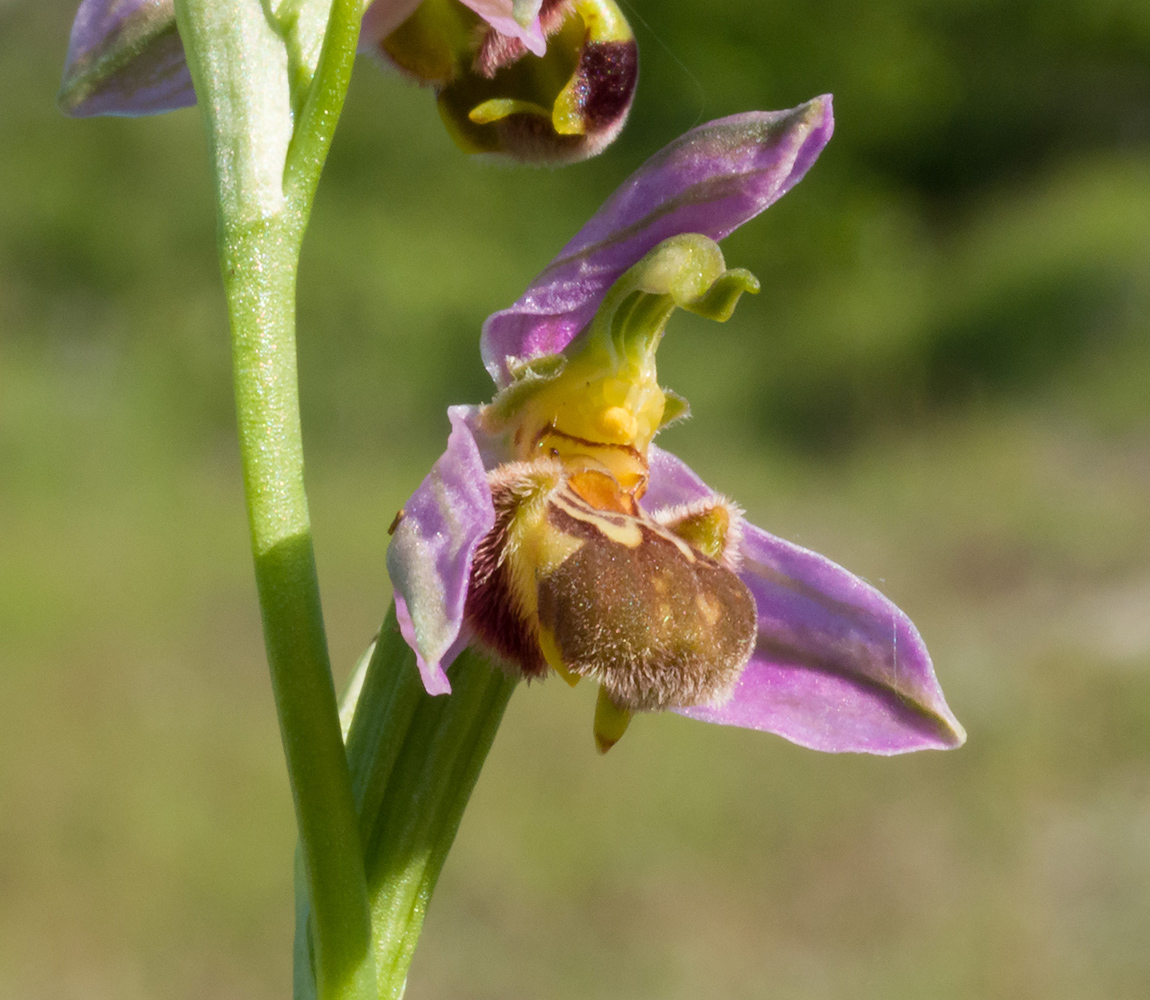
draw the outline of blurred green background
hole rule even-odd
[[[551,683],[517,692],[448,863],[412,970],[409,998],[1143,998],[1150,994],[1150,12],[1146,0],[721,0],[633,0],[643,71],[629,130],[601,159],[560,172],[503,169],[467,160],[448,143],[428,94],[362,64],[325,175],[303,261],[300,294],[302,397],[318,557],[338,680],[368,642],[388,603],[384,529],[444,443],[445,405],[489,396],[476,345],[481,319],[512,301],[618,182],[665,142],[702,119],[835,93],[838,132],[806,181],[724,245],[729,263],[757,272],[764,286],[725,327],[678,315],[661,353],[662,380],[691,399],[696,418],[661,438],[772,531],[823,551],[880,586],[918,622],[970,743],[961,751],[889,760],[815,755],[774,738],[661,716],[642,718],[605,759],[593,752],[591,691]],[[285,998],[290,988],[292,818],[259,629],[241,493],[204,138],[196,111],[143,120],[65,121],[52,104],[74,5],[60,0],[0,0],[0,997],[38,998]]]

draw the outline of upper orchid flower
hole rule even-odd
[[[594,731],[601,751],[615,743],[635,711],[671,709],[693,718],[766,730],[813,749],[889,754],[961,745],[966,736],[943,698],[922,640],[909,619],[874,588],[827,559],[744,523],[740,509],[705,485],[683,462],[650,442],[659,429],[686,412],[686,403],[656,382],[655,351],[676,306],[725,321],[743,292],[759,288],[749,272],[727,269],[715,241],[759,213],[799,181],[829,139],[833,123],[829,96],[786,112],[742,114],[696,128],[652,158],[619,189],[511,308],[488,318],[481,351],[499,390],[491,405],[451,407],[448,448],[397,518],[388,557],[400,624],[430,694],[450,692],[445,666],[472,640],[494,649],[520,677],[540,677],[552,669],[571,682],[589,676],[601,686]]]
[[[596,154],[615,138],[627,117],[637,80],[637,51],[630,28],[613,0],[374,0],[363,17],[359,49],[384,57],[411,77],[436,86],[441,114],[452,138],[468,153],[494,153],[529,162],[570,162]],[[74,20],[59,98],[60,107],[71,115],[141,115],[194,105],[196,98],[176,22],[174,0],[83,0]],[[290,37],[303,17],[326,17],[325,4],[282,0],[271,7],[285,37]],[[313,43],[292,57],[292,73],[313,70],[319,54]]]
[[[546,51],[533,48],[530,37],[509,37],[485,9],[497,6],[495,0],[466,3],[489,21],[492,27],[477,31],[479,18],[452,0],[424,0],[416,12],[389,35],[365,18],[363,39],[376,38],[378,52],[406,73],[437,88],[439,110],[456,143],[467,152],[499,154],[535,162],[566,163],[594,156],[615,138],[626,120],[637,80],[637,48],[629,26],[613,0],[543,0],[534,4],[541,33],[547,38]]]

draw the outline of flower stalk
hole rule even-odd
[[[346,94],[361,11],[358,0],[333,0],[325,26],[305,0],[289,25],[273,22],[260,0],[176,0],[176,16],[208,133],[216,190],[220,259],[231,329],[238,430],[246,500],[267,653],[298,824],[301,865],[310,907],[309,927],[316,994],[323,1000],[372,1000],[377,995],[363,854],[327,651],[304,482],[295,339],[295,295],[299,253],[316,186]]]

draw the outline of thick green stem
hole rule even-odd
[[[298,254],[299,228],[272,220],[222,233],[221,254],[233,336],[233,358],[241,455],[267,652],[298,823],[303,865],[311,906],[315,970],[321,998],[374,997],[374,973],[362,851],[327,652],[304,486],[294,336],[295,261]]]
[[[307,88],[301,115],[308,136],[297,130],[292,110],[299,102],[290,70],[308,44],[297,19],[289,38],[261,0],[176,0],[177,20],[209,136],[219,218],[219,250],[231,325],[240,451],[265,640],[300,837],[300,867],[310,904],[309,972],[322,1000],[375,1000],[376,984],[363,854],[326,646],[304,483],[295,342],[295,290],[299,254],[315,188],[342,105],[354,52],[359,10],[347,0],[334,0],[314,80],[298,84]],[[291,171],[296,179],[286,190],[290,146],[308,151]],[[318,21],[309,38],[317,42]]]
[[[515,682],[474,653],[463,653],[452,669],[453,695],[434,699],[423,693],[414,661],[391,617],[375,647],[345,751],[328,660],[304,484],[295,345],[295,281],[302,237],[350,77],[362,0],[333,0],[314,77],[308,81],[306,54],[317,37],[301,8],[280,24],[261,0],[175,0],[178,25],[208,129],[219,210],[220,254],[231,324],[240,448],[265,639],[298,823],[296,995],[323,1000],[369,1000],[400,997],[426,906]]]
[[[399,1000],[403,995],[408,971],[430,899],[467,804],[517,681],[472,649],[461,653],[449,672],[452,694],[433,698],[422,692],[382,799],[382,804],[366,844],[366,863],[381,1000]],[[418,676],[413,664],[407,676]]]
[[[450,668],[451,695],[432,697],[424,691],[412,652],[400,635],[393,606],[380,632],[360,690],[346,745],[366,857],[380,1000],[400,998],[431,895],[516,682],[479,653],[467,649]],[[297,921],[296,982],[306,981],[306,970],[299,967],[307,957],[300,938],[305,923]],[[297,1000],[306,1000],[307,992],[297,993]]]

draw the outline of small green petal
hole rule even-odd
[[[534,114],[546,119],[551,116],[549,110],[530,101],[507,98],[498,98],[485,101],[473,109],[468,116],[471,121],[480,125],[494,123],[517,113],[526,114]]]
[[[660,425],[660,430],[674,423],[687,418],[690,414],[690,404],[684,397],[667,388],[663,388],[665,399],[664,413]]]

